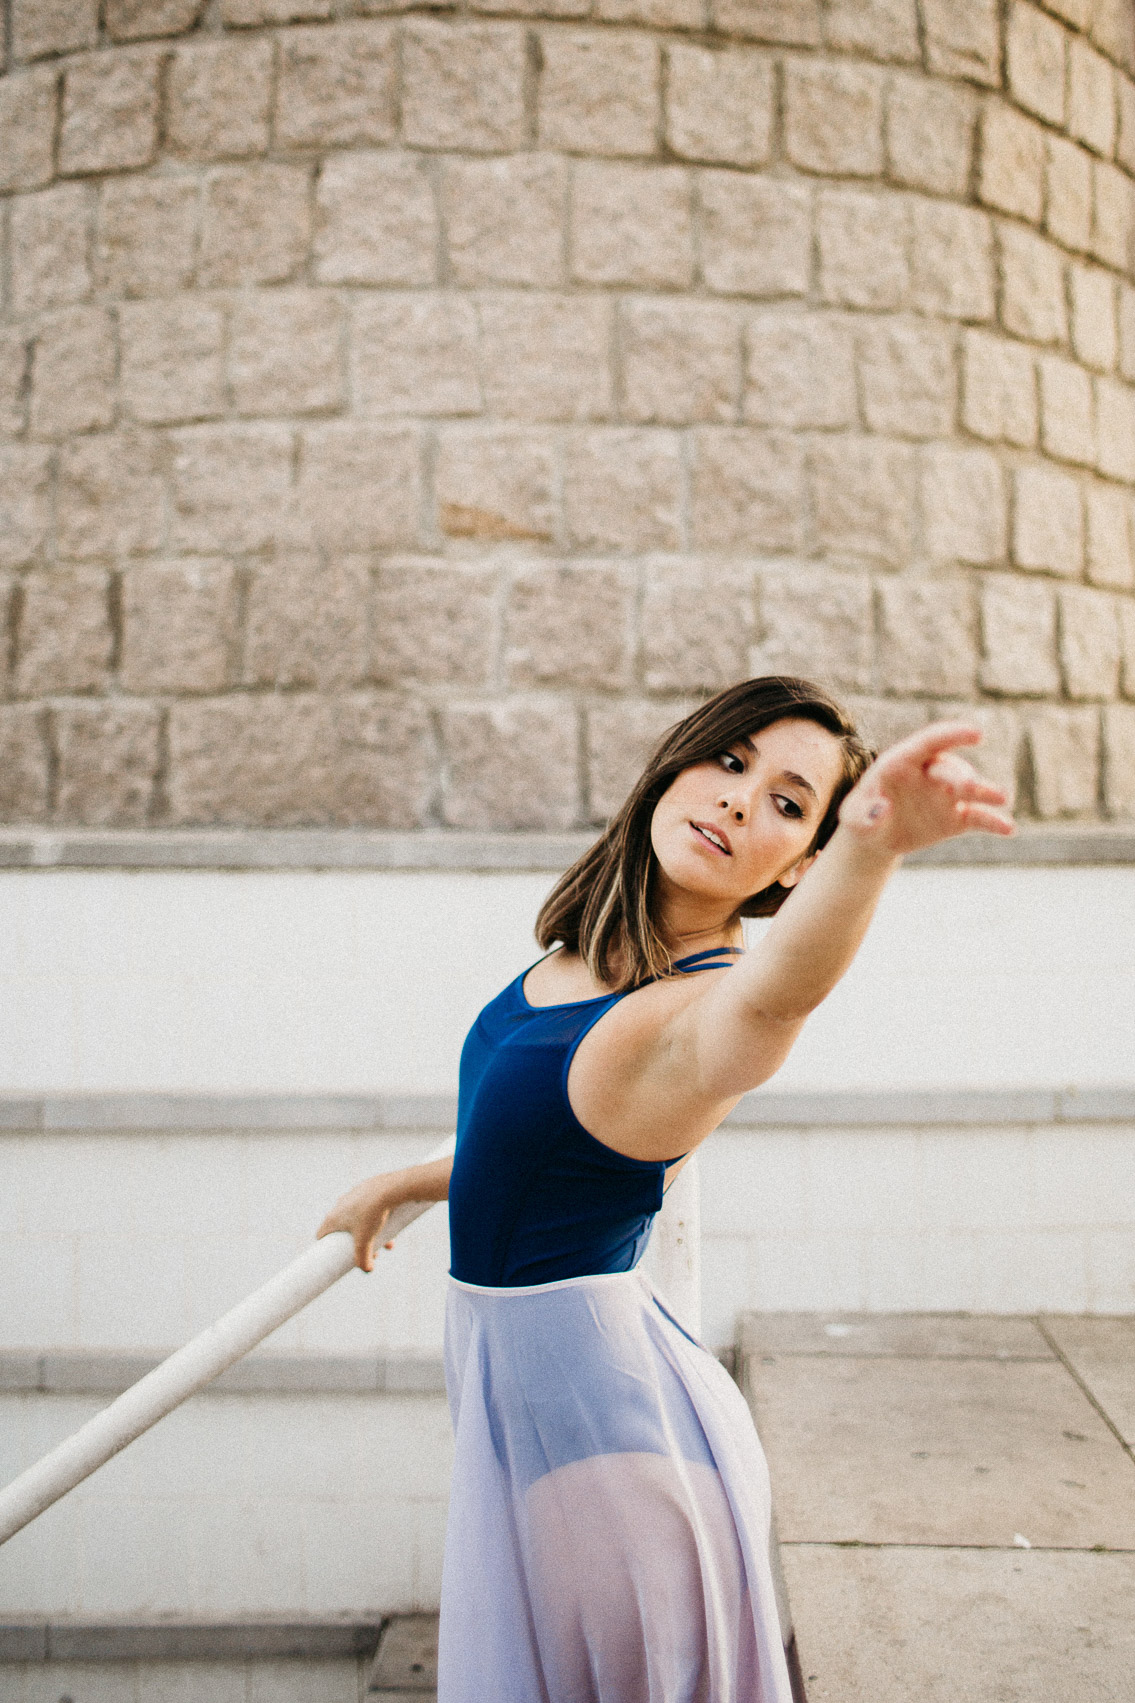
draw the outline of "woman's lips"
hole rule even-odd
[[[709,824],[702,824],[691,820],[690,825],[701,842],[720,855],[731,856],[731,850],[728,838],[722,831]]]

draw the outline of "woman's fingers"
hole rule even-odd
[[[973,830],[983,831],[1005,836],[1012,835],[1015,831],[1015,824],[1011,816],[988,805],[963,800],[958,806],[958,812],[962,825],[959,831],[963,832]]]
[[[980,730],[971,723],[942,721],[933,723],[900,741],[883,753],[883,758],[900,753],[908,760],[913,761],[924,767],[932,762],[939,753],[946,753],[956,748],[980,744],[982,736]]]

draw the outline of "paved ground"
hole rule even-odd
[[[783,1562],[809,1703],[1135,1703],[1135,1319],[827,1315],[746,1315],[741,1338],[745,1383],[770,1462]]]

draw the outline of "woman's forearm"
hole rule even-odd
[[[391,1206],[425,1201],[440,1202],[448,1199],[449,1185],[453,1162],[452,1154],[431,1162],[405,1168],[376,1179],[387,1183],[387,1195]]]

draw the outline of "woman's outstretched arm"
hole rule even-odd
[[[449,1156],[427,1163],[377,1175],[358,1183],[340,1197],[319,1226],[317,1238],[338,1231],[346,1231],[354,1239],[356,1263],[363,1271],[373,1270],[375,1244],[393,1208],[413,1202],[439,1202],[447,1199],[453,1158]]]

